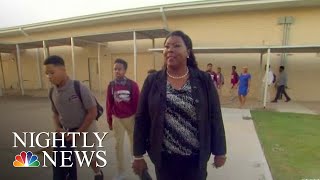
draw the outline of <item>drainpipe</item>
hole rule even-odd
[[[293,24],[294,18],[292,16],[283,16],[285,17],[280,17],[278,20],[278,24],[281,25],[283,25],[283,33],[282,46],[286,46],[290,43],[289,42],[290,26]],[[280,64],[284,66],[286,66],[287,62],[287,55],[286,53],[282,53],[281,56],[281,62]]]
[[[287,37],[288,33],[287,29],[287,25],[285,22],[283,25],[283,35],[282,42],[282,46],[285,46],[287,42]],[[280,59],[280,65],[284,65],[283,66],[285,65],[286,57],[286,53],[282,53]]]
[[[162,17],[163,23],[163,24],[166,30],[167,29],[168,31],[168,24],[164,9],[163,7],[160,7],[160,12]]]
[[[26,33],[22,27],[19,28],[19,29],[22,34],[27,37],[30,35]]]

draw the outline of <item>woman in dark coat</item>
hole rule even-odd
[[[139,102],[134,131],[134,156],[133,169],[136,174],[140,175],[148,168],[143,156],[147,152],[155,166],[157,179],[160,180],[205,180],[207,175],[207,163],[212,153],[214,156],[214,165],[216,168],[223,166],[226,160],[226,147],[224,127],[220,107],[219,97],[209,74],[199,70],[192,49],[192,42],[189,36],[180,31],[174,31],[167,36],[164,44],[165,48],[163,53],[164,57],[164,69],[148,76],[144,83]]]

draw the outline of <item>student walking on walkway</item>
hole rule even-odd
[[[137,83],[131,80],[125,76],[126,72],[128,66],[126,61],[122,59],[116,59],[114,65],[113,71],[114,71],[115,80],[111,81],[108,86],[107,91],[107,100],[106,104],[107,110],[107,120],[109,127],[109,129],[114,131],[114,135],[116,139],[116,150],[117,168],[118,172],[114,179],[120,180],[125,178],[124,156],[124,141],[125,131],[129,135],[131,158],[133,155],[132,147],[133,141],[133,135],[135,116],[136,111],[139,97],[139,89]]]
[[[231,78],[231,82],[230,97],[231,95],[230,100],[232,101],[237,97],[236,93],[237,89],[237,85],[239,80],[239,76],[236,70],[236,66],[232,66]]]
[[[218,66],[216,75],[217,79],[217,87],[218,95],[221,96],[222,96],[222,88],[224,84],[224,77],[221,71],[221,67],[219,67]]]
[[[271,100],[271,91],[273,86],[272,86],[274,82],[274,79],[275,77],[270,65],[269,66],[269,72],[264,72],[266,73],[265,74],[262,81],[261,88],[261,101],[263,102],[265,90],[265,83],[267,81],[267,90],[266,94],[267,92],[267,102],[270,102]],[[267,67],[265,64],[265,71],[266,71]],[[268,78],[268,82],[267,80],[267,76]]]
[[[165,50],[163,54],[165,63],[165,68],[148,76],[144,83],[142,90],[137,113],[134,134],[134,157],[133,168],[135,173],[141,175],[147,166],[143,156],[147,152],[155,166],[157,180],[205,180],[207,175],[207,163],[211,154],[215,155],[213,162],[216,168],[223,166],[226,160],[226,144],[224,128],[220,106],[219,98],[215,87],[209,74],[198,69],[197,63],[192,48],[192,41],[187,35],[180,31],[174,31],[168,35],[164,43]]]
[[[97,144],[95,135],[92,133],[98,131],[95,119],[97,118],[97,102],[95,98],[87,87],[78,81],[71,80],[68,76],[66,70],[64,60],[58,56],[51,56],[46,59],[44,63],[46,70],[46,74],[53,86],[53,87],[50,91],[49,99],[50,97],[52,107],[54,124],[57,132],[87,132],[86,143],[89,144]],[[84,143],[84,136],[80,136],[76,138],[77,149],[80,151],[85,151],[89,152],[93,151],[97,152],[96,146],[91,147],[83,147]],[[94,155],[90,165],[95,174],[95,180],[103,180],[103,174],[99,167],[96,166],[97,160],[96,156]],[[56,167],[59,169],[54,169],[54,180],[66,179],[66,175],[63,173],[59,173],[61,167]],[[67,179],[74,180],[76,179],[76,171],[72,170],[76,167],[75,162],[71,168],[72,172],[69,172]],[[66,137],[66,141],[72,141],[72,136],[70,135]],[[72,155],[70,159],[73,159]],[[79,91],[79,94],[76,92]]]
[[[284,66],[280,66],[279,71],[279,77],[277,83],[276,82],[277,88],[277,92],[275,98],[275,99],[271,102],[276,103],[279,98],[280,98],[281,94],[285,95],[286,99],[286,102],[289,102],[291,99],[288,95],[285,90],[287,86],[287,75],[285,71],[284,72],[285,68]]]
[[[243,107],[245,104],[246,100],[246,96],[248,95],[250,88],[251,75],[248,73],[248,69],[247,67],[243,67],[243,72],[240,76],[239,79],[238,89],[238,93],[240,104],[240,108],[244,108]]]
[[[212,63],[208,63],[207,66],[207,68],[206,72],[209,73],[212,80],[215,86],[217,85],[217,74],[213,71],[213,67]]]

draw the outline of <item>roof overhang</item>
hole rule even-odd
[[[10,53],[16,50],[16,45],[14,44],[0,44],[0,52],[3,53]]]
[[[296,46],[262,46],[242,47],[197,47],[193,48],[193,52],[199,54],[227,54],[246,53],[252,53],[263,54],[267,53],[269,48],[271,53],[319,53],[320,51],[320,45],[298,45]],[[155,52],[162,53],[164,49],[162,48],[152,48],[154,49],[149,49],[150,52]]]
[[[74,38],[81,41],[95,42],[102,43],[106,42],[119,41],[133,40],[133,32],[136,32],[136,39],[152,39],[163,38],[167,36],[169,32],[168,30],[164,29],[150,29],[148,30],[135,30],[119,32],[103,34],[99,34],[82,36],[81,36]]]
[[[320,0],[219,0],[221,1],[213,0],[206,0],[204,1],[197,1],[186,3],[182,3],[163,5],[132,9],[108,12],[70,18],[26,25],[7,28],[0,29],[0,37],[34,33],[39,32],[51,31],[60,29],[69,28],[84,27],[102,24],[127,21],[135,21],[139,20],[161,18],[161,13],[164,12],[168,16],[191,15],[211,13],[246,11],[263,10],[284,8],[305,7],[309,7],[320,6]]]
[[[82,47],[94,44],[101,43],[120,41],[133,40],[133,33],[136,32],[136,40],[147,39],[153,39],[162,38],[166,37],[169,32],[168,30],[159,28],[160,29],[154,29],[134,30],[111,33],[102,34],[86,35],[75,37],[73,37],[75,46]],[[60,46],[67,45],[71,45],[71,39],[70,37],[64,38],[44,40],[47,47]],[[43,41],[33,41],[31,42],[27,42],[17,43],[20,49],[24,49],[43,48]],[[0,52],[7,53],[11,53],[16,50],[16,44],[10,43],[2,43],[0,46]]]

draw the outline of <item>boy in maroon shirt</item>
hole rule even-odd
[[[132,152],[133,144],[133,135],[135,116],[136,111],[139,97],[139,89],[137,83],[125,77],[125,75],[127,68],[127,62],[121,59],[116,59],[113,70],[115,76],[115,80],[111,81],[107,89],[107,100],[106,104],[107,110],[107,120],[109,127],[109,129],[114,131],[114,135],[116,140],[116,149],[117,167],[118,173],[115,179],[122,179],[125,177],[124,172],[124,137],[126,131],[129,137],[131,157],[133,157],[133,150]]]

